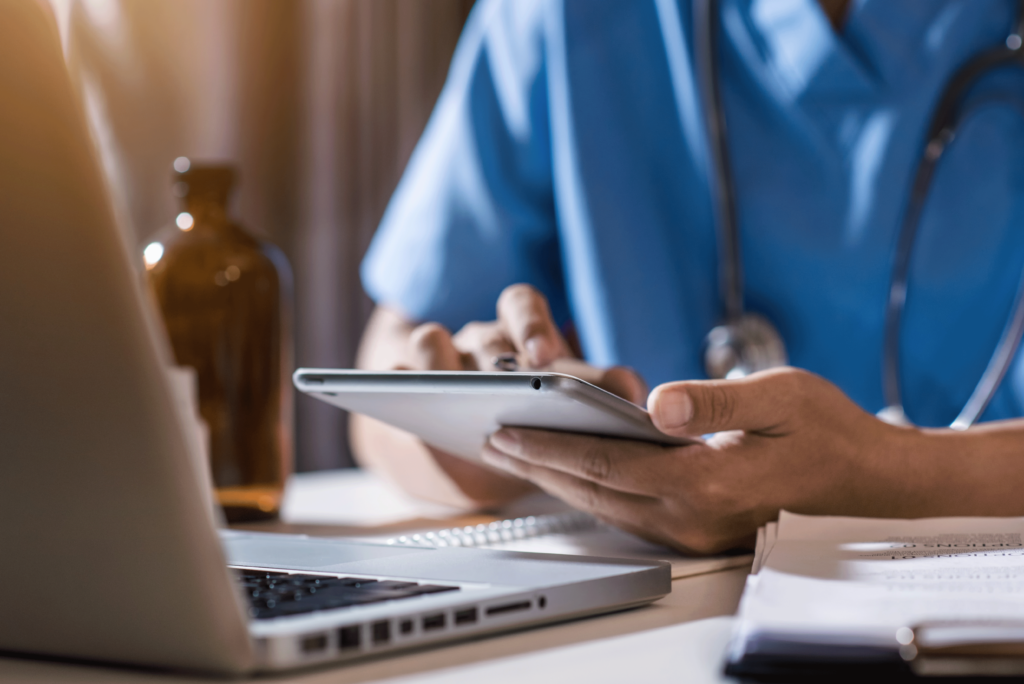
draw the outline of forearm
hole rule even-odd
[[[983,424],[964,431],[945,429],[918,429],[899,432],[890,447],[877,455],[875,470],[878,475],[877,491],[867,494],[870,508],[868,514],[884,517],[981,516],[1024,516],[1024,420],[1017,419]],[[861,493],[871,490],[872,482],[866,481]]]
[[[396,311],[385,306],[378,306],[372,313],[362,336],[356,359],[356,367],[365,370],[391,370],[398,366],[408,365],[407,352],[410,338],[415,328],[415,324]]]
[[[928,481],[934,494],[932,504],[946,515],[1024,516],[1024,419],[991,422],[965,431],[946,430],[922,430],[923,459],[934,450],[943,467],[934,472]]]

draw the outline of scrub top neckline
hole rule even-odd
[[[796,103],[820,101],[824,99],[840,99],[848,102],[851,96],[863,97],[876,91],[881,80],[876,65],[885,63],[886,55],[878,54],[878,46],[871,40],[868,45],[860,44],[857,37],[863,34],[860,26],[871,2],[856,1],[851,4],[841,30],[837,32],[817,0],[728,0],[721,6],[723,27],[743,60],[751,67],[754,60],[761,62],[758,71],[769,73],[777,88],[776,96],[780,101]]]

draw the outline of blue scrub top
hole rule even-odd
[[[362,266],[363,283],[372,297],[418,320],[436,320],[454,330],[471,320],[493,320],[496,297],[509,283],[530,282],[546,294],[560,323],[574,322],[587,360],[599,365],[624,364],[637,369],[650,384],[703,376],[703,337],[720,319],[717,247],[710,200],[706,144],[696,90],[689,0],[480,0],[474,10],[455,54],[448,81]],[[932,109],[951,74],[975,54],[1003,43],[1014,21],[1015,0],[853,0],[842,32],[837,35],[815,0],[721,0],[720,76],[738,204],[747,307],[768,316],[781,329],[792,364],[822,374],[869,412],[883,407],[881,375],[884,317],[896,239]],[[1024,265],[1024,70],[1008,69],[983,78],[965,102],[966,119],[937,169],[913,255],[901,345],[902,383],[907,414],[920,425],[948,424],[974,390],[1007,321]],[[984,419],[1023,415],[1024,366],[1019,355]]]

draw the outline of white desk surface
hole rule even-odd
[[[732,621],[727,617],[735,612],[748,568],[738,568],[674,581],[672,594],[652,605],[638,609],[342,666],[332,666],[271,677],[275,682],[332,683],[386,682],[390,684],[528,683],[581,681],[593,684],[630,681],[688,683],[723,682],[722,661]],[[194,677],[119,668],[0,656],[0,682],[49,683],[167,684],[199,681]],[[352,534],[349,526],[343,533]],[[307,524],[305,519],[294,523]]]

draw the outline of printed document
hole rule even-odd
[[[739,609],[740,625],[734,648],[741,651],[748,640],[766,637],[808,647],[838,645],[898,650],[900,629],[933,622],[965,621],[1020,620],[1024,615],[1024,518],[957,518],[894,520],[802,516],[783,512],[778,522],[759,533],[753,573],[750,577]]]

